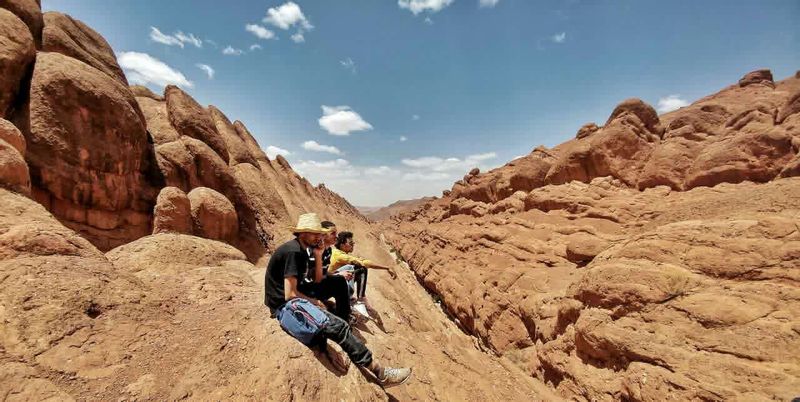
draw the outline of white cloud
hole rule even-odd
[[[296,3],[289,1],[278,7],[269,8],[267,12],[267,16],[263,18],[263,22],[270,24],[284,30],[287,30],[296,25],[302,30],[310,30],[314,28],[303,13],[301,9]]]
[[[407,141],[408,138],[405,136],[400,136],[399,139],[402,143],[403,142]]]
[[[204,71],[207,75],[209,79],[213,79],[214,78],[215,70],[210,66],[206,64],[199,63],[195,65],[197,67]]]
[[[407,181],[448,181],[453,179],[452,175],[442,172],[410,172],[402,175],[402,180]]]
[[[340,61],[340,65],[344,68],[350,71],[354,74],[356,73],[356,68],[355,63],[349,56],[347,59],[343,60]]]
[[[291,36],[291,40],[296,43],[302,43],[306,41],[302,32],[298,32],[292,35]]]
[[[551,37],[552,41],[556,43],[564,43],[566,39],[566,32],[563,32],[556,34]]]
[[[203,41],[190,33],[186,34],[181,31],[177,31],[174,35],[168,35],[161,32],[158,28],[151,26],[151,30],[149,36],[152,41],[164,44],[170,46],[178,46],[184,49],[184,44],[188,43],[193,45],[201,49]]]
[[[201,40],[190,33],[187,35],[180,31],[174,34],[176,38],[183,43],[188,43],[193,45],[198,48],[202,48],[202,40]]]
[[[479,7],[491,8],[497,5],[499,1],[500,0],[479,0]]]
[[[265,150],[265,152],[270,159],[274,159],[279,154],[284,156],[291,155],[291,152],[285,149],[276,146],[270,145]]]
[[[487,153],[470,155],[463,159],[452,157],[447,158],[435,157],[424,157],[413,159],[401,159],[402,164],[412,168],[429,170],[434,172],[457,171],[465,171],[477,166],[481,162],[491,159],[496,158],[496,153],[491,152]]]
[[[250,46],[249,49],[251,52],[256,50],[260,50],[263,48],[258,44],[254,44]]]
[[[241,55],[245,52],[244,51],[240,49],[234,48],[229,45],[221,52],[225,55],[233,55],[237,56]]]
[[[180,72],[176,70],[159,60],[145,53],[133,52],[120,52],[118,59],[119,65],[124,69],[127,77],[131,83],[144,85],[153,84],[163,87],[169,84],[173,84],[184,87],[193,87],[193,84]]]
[[[334,146],[323,145],[318,143],[315,141],[310,140],[302,143],[302,148],[311,151],[322,152],[326,152],[337,155],[342,155],[342,153],[339,149]]]
[[[218,48],[218,44],[214,41],[209,39],[205,39],[205,42],[211,44],[214,48]]]
[[[371,176],[384,176],[397,173],[398,171],[387,166],[383,165],[376,167],[369,167],[364,169],[364,174]]]
[[[433,25],[434,22],[433,21],[430,17],[426,17],[424,20],[425,23],[429,25]]]
[[[275,38],[274,32],[270,30],[263,26],[256,24],[246,24],[245,27],[246,31],[250,32],[259,38],[267,40]]]
[[[398,6],[402,9],[407,9],[415,15],[424,12],[435,13],[448,6],[454,1],[452,0],[398,0]]]
[[[357,113],[348,106],[336,106],[334,107],[322,105],[323,116],[318,119],[320,127],[326,130],[329,134],[346,136],[355,131],[371,130],[373,126],[367,122]]]
[[[412,115],[412,120],[416,120],[414,121],[420,120],[420,116],[416,114]]]
[[[680,95],[675,94],[659,99],[657,105],[657,111],[660,113],[665,113],[673,111],[682,107],[688,106],[690,103],[686,100],[680,98]]]

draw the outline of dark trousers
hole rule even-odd
[[[318,283],[303,283],[298,286],[299,291],[307,295],[320,300],[326,300],[332,297],[336,300],[336,309],[335,314],[346,322],[349,321],[351,312],[349,297],[349,291],[346,279],[338,275],[328,275]]]
[[[329,318],[328,322],[322,329],[320,333],[324,339],[329,339],[340,345],[353,363],[361,367],[366,367],[370,365],[373,359],[370,350],[357,338],[352,333],[349,324],[345,321],[327,311],[324,311]]]
[[[354,277],[356,284],[357,291],[356,292],[356,297],[361,298],[365,297],[366,288],[367,284],[367,279],[368,269],[364,267],[358,267],[354,272]]]

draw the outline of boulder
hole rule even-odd
[[[591,122],[584,125],[580,128],[576,134],[575,138],[580,139],[585,138],[591,135],[600,129],[595,123]]]
[[[236,236],[238,232],[238,220],[236,211],[232,203],[223,195],[218,192],[208,188],[200,187],[192,190],[188,195],[191,206],[191,216],[193,221],[194,233],[199,236],[210,239],[228,242],[232,241]]]
[[[165,144],[179,139],[180,135],[171,124],[168,115],[166,102],[156,100],[150,97],[142,96],[137,95],[136,100],[142,112],[146,122],[147,130],[151,137],[153,142],[157,145]]]
[[[229,154],[229,163],[233,165],[241,163],[248,163],[258,168],[258,162],[255,157],[250,152],[246,143],[240,136],[240,134],[224,114],[217,108],[213,106],[208,107],[209,112],[218,132],[224,141]]]
[[[158,95],[153,92],[148,88],[144,86],[140,85],[131,85],[130,88],[131,92],[137,97],[143,97],[152,99],[158,101],[164,101],[163,96]]]
[[[653,107],[637,98],[629,98],[617,105],[607,120],[606,125],[629,114],[636,117],[636,120],[627,120],[632,124],[637,125],[642,124],[649,134],[653,134],[660,137],[664,131],[662,127],[657,113]]]
[[[43,22],[43,17],[39,0],[5,0],[0,4],[0,8],[8,9],[26,24],[35,42],[37,49],[41,46]]]
[[[701,105],[693,105],[675,112],[673,118],[669,123],[662,141],[654,150],[643,167],[638,179],[637,186],[641,189],[654,187],[660,185],[666,185],[675,190],[684,190],[687,172],[692,166],[703,148],[720,137],[726,135],[725,123],[732,114],[723,106],[716,103],[706,103]]]
[[[566,258],[570,261],[580,265],[590,262],[592,259],[609,246],[608,242],[596,236],[583,232],[579,232],[568,236],[566,250]]]
[[[165,187],[159,193],[154,211],[154,215],[153,234],[165,232],[192,234],[192,217],[190,201],[187,195],[181,190],[175,187]]]
[[[738,83],[739,87],[744,87],[755,84],[762,84],[774,88],[775,86],[773,79],[772,72],[768,69],[760,69],[748,73],[741,78]]]
[[[0,138],[0,186],[25,195],[31,195],[31,190],[29,170],[24,158],[16,148],[4,140]]]
[[[279,165],[285,169],[290,170],[292,170],[291,166],[287,160],[282,156],[284,155],[277,154],[275,160],[278,164]]]
[[[470,170],[468,174],[470,176],[476,176],[480,173],[480,169],[476,167]]]
[[[236,131],[240,138],[244,141],[253,157],[260,162],[268,163],[269,159],[258,143],[246,127],[242,122],[237,120],[233,124]]]
[[[126,85],[79,60],[57,53],[40,52],[32,76],[30,98],[30,132],[26,134],[28,147],[26,154],[37,201],[52,207],[54,213],[67,224],[82,232],[100,248],[110,248],[150,233],[151,216],[157,193],[163,182],[160,175],[152,170],[155,164],[152,150],[138,106]]]
[[[778,125],[782,123],[790,116],[796,114],[800,112],[800,89],[792,94],[780,108],[776,117],[775,121]]]
[[[172,125],[179,134],[200,140],[206,144],[218,154],[227,164],[229,160],[228,151],[225,142],[218,132],[208,112],[201,106],[189,95],[174,85],[168,85],[165,90],[166,105],[169,119]]]
[[[26,144],[25,139],[18,129],[10,122],[4,119],[0,118],[0,140],[3,140],[16,149],[20,154],[24,156],[26,152]]]
[[[701,186],[713,186],[720,183],[738,183],[744,181],[766,182],[776,177],[784,167],[795,155],[792,144],[792,137],[779,130],[770,130],[756,133],[743,132],[721,139],[706,146],[700,152],[691,168],[687,171],[686,184],[686,189]]]
[[[632,186],[637,182],[639,173],[663,134],[663,129],[656,112],[652,107],[638,99],[628,99],[619,104],[613,111],[604,127],[582,140],[571,140],[555,148],[558,155],[544,179],[548,184],[562,184],[574,180],[586,182],[596,177],[612,176]]]
[[[99,70],[127,86],[128,82],[116,59],[115,53],[103,37],[82,22],[74,19],[67,15],[56,12],[46,12],[44,16],[44,27],[42,35],[42,50],[48,52],[57,52],[79,60]]]
[[[0,8],[0,118],[5,117],[14,104],[21,87],[23,78],[34,60],[36,53],[33,37],[23,21],[11,12]]]

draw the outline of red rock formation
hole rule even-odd
[[[209,239],[230,242],[234,240],[238,233],[238,220],[234,206],[225,196],[211,189],[202,187],[197,187],[187,194],[191,207],[191,215],[193,223],[193,231],[198,235]]]
[[[227,147],[222,137],[217,131],[215,126],[208,112],[203,108],[190,96],[177,87],[172,85],[168,85],[165,90],[166,105],[170,122],[175,129],[182,135],[202,141],[215,151],[217,155],[223,159],[227,165],[229,159]]]
[[[738,84],[661,117],[641,101],[626,101],[616,108],[603,128],[585,127],[577,137],[550,150],[541,149],[491,171],[457,182],[450,193],[382,224],[385,235],[424,285],[441,298],[444,307],[468,332],[568,398],[592,400],[731,399],[792,399],[799,384],[800,334],[790,329],[800,321],[798,299],[800,179],[787,177],[800,174],[800,127],[793,111],[800,79],[794,77],[775,83],[766,71],[750,73]],[[512,185],[504,184],[527,170],[546,173]]]
[[[12,13],[4,9],[0,9],[0,48],[0,118],[5,117],[15,101],[21,86],[23,78],[35,57],[35,48],[33,38],[23,22]]]
[[[33,38],[37,48],[41,48],[42,32],[44,24],[41,9],[40,0],[5,0],[0,4],[0,8],[9,10],[25,23],[28,27]]]
[[[160,183],[158,178],[149,176],[151,151],[140,110],[128,88],[109,76],[75,59],[56,53],[39,53],[32,77],[30,99],[30,132],[26,133],[28,147],[26,158],[30,166],[35,198],[50,209],[69,226],[83,233],[102,249],[107,249],[151,233],[152,210]]]
[[[126,85],[128,84],[126,77],[117,62],[114,52],[102,36],[80,21],[74,19],[67,15],[55,12],[46,12],[44,16],[44,28],[42,32],[42,50],[48,52],[57,52],[81,61],[99,70]]]
[[[170,233],[193,234],[193,228],[192,211],[190,201],[185,192],[175,187],[164,187],[159,193],[154,211],[153,234],[164,233]]]

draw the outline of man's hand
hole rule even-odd
[[[327,305],[326,307],[325,303],[318,299],[312,299],[314,300],[314,304],[324,310],[327,310]]]
[[[325,250],[321,247],[314,247],[312,250],[312,252],[315,258],[315,260],[319,261],[324,251]]]
[[[350,281],[353,277],[353,272],[351,271],[346,271],[338,273],[338,275],[343,276],[346,280]]]

